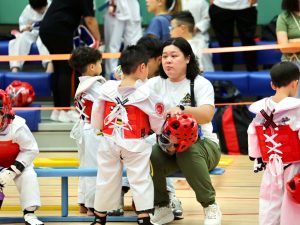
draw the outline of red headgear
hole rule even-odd
[[[298,173],[289,181],[288,181],[286,185],[287,193],[296,203],[300,204],[300,173]]]
[[[1,132],[6,129],[6,128],[11,122],[14,118],[15,112],[12,110],[11,101],[8,95],[5,91],[0,89],[0,111],[2,118],[0,125],[0,132]]]
[[[158,140],[160,146],[163,148],[163,146],[168,147],[172,144],[174,144],[174,145],[176,152],[181,152],[185,151],[192,145],[197,141],[198,135],[198,124],[196,120],[191,116],[193,115],[185,114],[179,114],[181,115],[176,115],[172,117],[167,118],[167,119],[163,127],[162,135],[161,136]],[[169,143],[169,146],[165,146],[168,145]]]
[[[14,80],[6,89],[6,91],[10,96],[12,100],[12,105],[18,107],[26,106],[30,104],[34,101],[35,97],[35,93],[33,88],[30,84],[26,82],[22,82],[18,80]]]

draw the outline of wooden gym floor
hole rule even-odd
[[[224,175],[212,175],[212,180],[217,193],[217,201],[221,208],[223,216],[222,219],[222,225],[258,225],[258,198],[260,182],[262,173],[256,174],[252,172],[253,163],[248,160],[248,156],[228,156],[224,155],[223,158],[232,158],[234,161],[229,165],[224,167],[226,171]],[[198,225],[203,224],[203,211],[201,206],[195,199],[194,193],[184,181],[180,180],[174,180],[177,196],[182,202],[184,213],[184,219],[175,221],[170,224],[179,225]],[[60,205],[60,178],[39,178],[41,193],[42,204],[47,206]],[[4,190],[6,197],[4,201],[3,207],[10,208],[10,211],[4,210],[0,211],[0,216],[22,216],[22,212],[15,207],[19,204],[18,194],[14,185],[15,184],[11,184]],[[78,178],[69,178],[69,203],[73,211],[69,211],[69,215],[74,216],[79,215],[76,204],[77,186]],[[72,152],[60,153],[46,153],[42,152],[38,157],[77,157],[76,153]],[[39,210],[36,214],[42,216],[60,216],[60,210]],[[55,225],[80,225],[86,225],[90,222],[48,222],[44,224]],[[137,224],[134,222],[107,222],[107,224],[121,225]],[[125,198],[125,205],[130,205],[131,201],[130,191]],[[124,213],[132,214],[132,212],[126,212]],[[2,223],[0,224],[7,225]]]

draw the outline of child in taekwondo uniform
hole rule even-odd
[[[296,191],[300,192],[300,184],[296,190],[290,190],[297,187],[295,184],[290,186],[290,180],[293,180],[294,176],[300,173],[300,99],[294,97],[297,93],[300,74],[299,68],[292,62],[281,62],[272,67],[270,72],[272,88],[276,91],[273,96],[265,98],[254,103],[248,109],[256,115],[248,129],[248,137],[249,153],[250,159],[255,160],[254,169],[254,173],[265,169],[262,180],[260,189],[259,212],[259,224],[264,225],[298,225],[300,220],[300,202],[297,204],[288,194],[294,195]]]
[[[75,99],[76,109],[79,111],[80,117],[73,127],[70,134],[71,138],[75,139],[78,149],[80,164],[80,168],[97,168],[97,158],[95,157],[100,139],[96,134],[91,124],[91,113],[93,102],[98,99],[102,84],[106,81],[100,74],[102,71],[101,63],[102,55],[99,50],[88,47],[78,47],[73,51],[69,61],[70,66],[81,74],[79,78],[80,83],[79,84],[75,94]],[[80,177],[78,187],[78,203],[80,206],[80,213],[85,213],[90,216],[94,215],[93,212],[96,184],[96,177]]]
[[[20,203],[23,211],[25,223],[27,225],[43,225],[43,222],[38,219],[34,213],[41,205],[39,186],[37,176],[33,168],[33,160],[37,157],[39,150],[35,139],[25,122],[23,118],[16,116],[11,107],[11,101],[8,95],[5,91],[0,89],[0,188],[6,188],[8,184],[13,180],[20,194]]]
[[[164,120],[163,116],[164,106],[160,101],[160,97],[155,95],[150,89],[143,85],[143,81],[147,78],[148,72],[148,57],[143,48],[138,46],[130,46],[121,54],[120,63],[124,76],[122,80],[118,81],[107,81],[102,87],[100,98],[94,103],[92,111],[92,125],[99,130],[102,135],[98,152],[98,169],[97,184],[95,202],[95,219],[92,225],[105,225],[107,212],[117,208],[120,201],[122,181],[122,173],[123,163],[127,170],[127,174],[132,192],[138,218],[138,224],[149,225],[153,224],[150,220],[149,213],[153,212],[154,190],[150,170],[150,157],[153,146],[144,139],[150,134],[152,129],[156,134],[160,132]]]

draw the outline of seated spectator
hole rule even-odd
[[[9,55],[14,56],[21,55],[25,55],[29,54],[32,43],[36,43],[38,50],[41,55],[48,55],[49,53],[47,49],[42,42],[39,36],[39,27],[42,20],[48,7],[48,0],[29,0],[29,4],[25,7],[22,13],[19,18],[19,31],[13,30],[12,33],[16,38],[9,42]],[[12,72],[17,72],[21,70],[25,61],[10,61],[10,68]],[[43,65],[46,69],[46,72],[53,72],[53,68],[52,63],[48,60],[43,60]]]
[[[278,44],[283,44],[300,42],[300,9],[299,7],[300,5],[298,0],[283,0],[282,3],[282,8],[283,12],[279,15],[277,20],[276,29],[277,40]],[[292,49],[290,48],[288,49],[281,49],[282,55],[281,61],[299,61],[300,57],[300,52],[299,48]]]
[[[195,55],[196,55],[199,65],[201,71],[214,71],[214,69],[212,61],[212,55],[210,54],[202,54],[202,49],[208,47],[207,43],[204,39],[200,39],[193,36],[194,29],[195,25],[195,22],[193,16],[190,11],[183,11],[174,15],[172,20],[171,21],[171,29],[170,33],[172,38],[182,37],[183,38],[187,40],[191,46]]]

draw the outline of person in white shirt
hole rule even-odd
[[[209,39],[209,33],[208,33],[210,26],[210,18],[208,13],[209,7],[209,3],[205,0],[182,0],[182,9],[183,11],[187,10],[191,12],[193,16],[195,21],[194,34],[195,38],[204,39],[207,43],[208,45]]]
[[[194,36],[195,21],[194,20],[192,13],[189,11],[183,11],[174,15],[172,20],[171,21],[171,29],[170,33],[172,38],[181,37],[185,38],[190,44],[198,60],[199,65],[201,71],[214,71],[214,67],[212,61],[212,55],[210,54],[202,54],[202,49],[208,47],[208,43],[202,38],[198,38]]]
[[[104,17],[104,22],[105,52],[120,52],[121,47],[123,42],[125,48],[129,45],[137,44],[138,39],[142,37],[142,27],[140,11],[140,6],[138,0],[109,0],[109,6],[107,11]],[[111,74],[118,64],[118,59],[106,59],[105,62],[105,70],[106,78],[109,79]]]
[[[19,32],[15,31],[12,33],[17,37],[9,42],[9,46],[8,50],[10,56],[24,55],[28,55],[31,49],[31,45],[35,42],[38,50],[41,55],[48,55],[49,53],[47,49],[42,42],[39,36],[39,26],[48,8],[49,4],[47,0],[29,0],[29,4],[25,7],[22,13],[19,18]],[[12,72],[17,72],[21,70],[25,61],[10,61],[10,68]],[[52,63],[48,60],[43,60],[43,67],[47,68],[46,72],[53,72],[53,67]]]
[[[154,145],[152,150],[151,159],[153,170],[153,179],[155,194],[154,203],[155,207],[154,216],[151,218],[153,223],[160,224],[165,224],[173,221],[174,217],[172,210],[169,206],[169,198],[166,186],[166,177],[180,169],[196,195],[197,201],[201,204],[204,209],[204,225],[220,225],[222,215],[219,207],[215,199],[215,191],[210,178],[209,171],[215,168],[220,160],[221,154],[217,135],[213,133],[212,120],[214,113],[214,92],[212,84],[200,74],[199,66],[191,47],[187,40],[180,38],[173,38],[164,43],[162,57],[162,66],[160,70],[160,76],[154,77],[148,80],[145,85],[161,96],[163,96],[163,102],[167,113],[173,116],[177,114],[190,114],[194,117],[198,124],[198,129],[199,137],[196,143],[191,146],[185,152],[177,152],[171,156],[164,152],[158,144]]]

